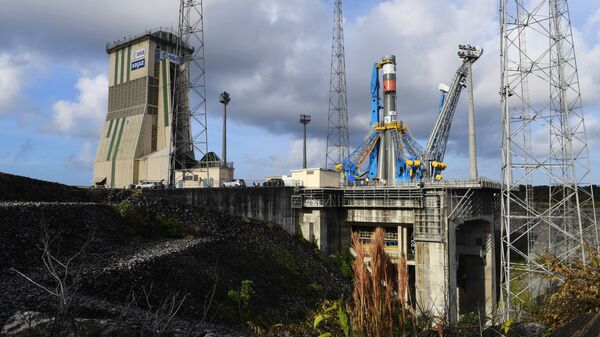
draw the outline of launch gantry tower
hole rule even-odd
[[[585,128],[582,107],[581,94],[567,0],[500,0],[501,58],[502,160],[501,253],[501,301],[506,319],[513,318],[519,307],[543,293],[545,286],[543,276],[553,272],[539,258],[541,254],[548,253],[557,256],[560,261],[569,262],[580,260],[586,263],[586,241],[593,247],[598,247],[598,236]],[[547,185],[544,200],[534,200],[532,185]]]

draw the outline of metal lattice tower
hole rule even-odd
[[[326,168],[335,169],[336,165],[342,162],[349,154],[348,116],[347,107],[346,80],[344,42],[343,21],[343,9],[342,0],[335,0],[332,48],[331,59],[330,89],[329,96],[328,126],[326,156]]]
[[[542,293],[547,286],[542,275],[553,272],[539,259],[541,254],[551,253],[563,261],[586,260],[585,242],[598,249],[598,232],[590,178],[590,170],[580,88],[567,0],[500,0],[501,60],[502,150],[501,260],[501,303],[506,320],[515,314],[519,307]],[[547,185],[543,200],[534,200],[533,185]]]
[[[181,0],[179,12],[179,40],[177,44],[177,53],[181,58],[180,70],[176,76],[176,84],[173,96],[173,132],[171,142],[169,185],[173,188],[175,180],[175,171],[179,169],[190,170],[197,166],[198,162],[208,151],[205,70],[204,30],[203,21],[203,0]],[[191,54],[183,51],[187,48],[194,48]]]

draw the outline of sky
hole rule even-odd
[[[177,24],[178,0],[85,0],[0,0],[0,154],[0,171],[74,185],[90,185],[93,173],[93,163],[100,133],[107,111],[108,67],[105,44],[160,27],[172,27]],[[219,92],[229,91],[232,100],[228,108],[228,160],[235,162],[236,177],[260,181],[266,176],[287,174],[302,164],[302,126],[298,121],[299,114],[312,114],[312,121],[308,127],[308,166],[324,167],[325,159],[333,6],[332,0],[204,0],[209,150],[221,153],[222,105],[218,102]],[[425,143],[435,120],[441,82],[449,83],[460,63],[456,53],[458,44],[474,44],[484,48],[484,55],[474,66],[474,81],[479,173],[483,176],[498,180],[500,171],[499,34],[497,0],[389,0],[346,0],[344,25],[350,138],[352,149],[367,135],[369,114],[369,86],[372,64],[386,54],[396,54],[398,62],[398,117],[407,122],[421,143]],[[579,0],[571,2],[570,7],[586,122],[592,168],[600,167],[600,45],[600,0]],[[466,98],[463,94],[452,127],[446,157],[449,167],[445,173],[450,179],[468,176]],[[600,183],[600,170],[592,170],[591,182]]]

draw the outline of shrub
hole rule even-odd
[[[129,200],[124,200],[114,206],[117,213],[137,232],[145,232],[147,229],[150,223],[148,218],[138,212],[132,205]]]
[[[143,234],[155,233],[162,236],[174,238],[180,238],[184,236],[184,229],[181,223],[175,217],[157,216],[154,222],[138,211],[129,200],[124,200],[114,206],[115,210],[129,225],[136,233]]]
[[[184,232],[182,224],[176,218],[172,217],[168,217],[158,216],[156,226],[155,224],[155,229],[157,233],[163,236],[175,238],[180,238],[184,236]]]
[[[249,304],[250,298],[255,294],[254,287],[254,282],[251,280],[243,280],[239,289],[237,290],[228,290],[227,296],[238,304],[241,308],[247,308]]]
[[[349,318],[351,315],[351,309],[344,301],[336,301],[332,302],[328,301],[324,301],[319,310],[314,314],[313,321],[313,328],[319,335],[319,337],[341,336],[346,337],[352,336],[352,324]]]
[[[353,258],[351,254],[348,252],[337,252],[333,255],[333,259],[335,263],[340,271],[342,275],[348,278],[352,278],[354,275],[352,269]]]
[[[254,282],[251,280],[243,280],[239,289],[236,290],[232,289],[227,292],[227,297],[233,302],[237,305],[238,313],[241,321],[245,321],[248,317],[248,307],[251,299],[255,293],[254,288]]]
[[[539,318],[543,323],[555,327],[559,327],[572,320],[579,315],[600,312],[600,257],[598,252],[586,245],[587,255],[588,257],[585,266],[581,260],[572,263],[568,263],[555,256],[546,256],[545,258],[547,267],[554,273],[548,277],[550,282],[558,285],[555,292],[550,296],[540,309]]]
[[[308,285],[308,287],[309,291],[321,295],[323,292],[323,287],[321,284],[314,282],[313,282]]]

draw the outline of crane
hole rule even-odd
[[[468,45],[460,45],[458,54],[463,62],[457,71],[450,86],[440,84],[441,98],[439,108],[439,114],[425,149],[418,143],[412,134],[406,122],[397,119],[396,104],[396,61],[395,56],[389,54],[373,65],[370,88],[371,100],[370,127],[367,135],[359,146],[335,167],[342,172],[345,181],[352,182],[369,179],[388,184],[393,184],[403,181],[418,181],[428,176],[431,180],[442,180],[441,172],[447,167],[443,161],[450,128],[460,95],[472,65],[484,52],[481,48]],[[380,84],[380,71],[383,79],[383,90]],[[383,91],[383,106],[381,105],[380,91]],[[360,170],[366,165],[366,171]]]
[[[466,86],[466,80],[472,65],[483,53],[483,48],[468,45],[459,45],[459,50],[458,54],[463,62],[456,72],[450,87],[440,83],[441,99],[439,114],[423,153],[423,161],[429,172],[431,172],[430,177],[434,180],[442,180],[441,172],[446,168],[446,164],[443,162],[449,134],[454,114],[456,110],[462,89]]]

